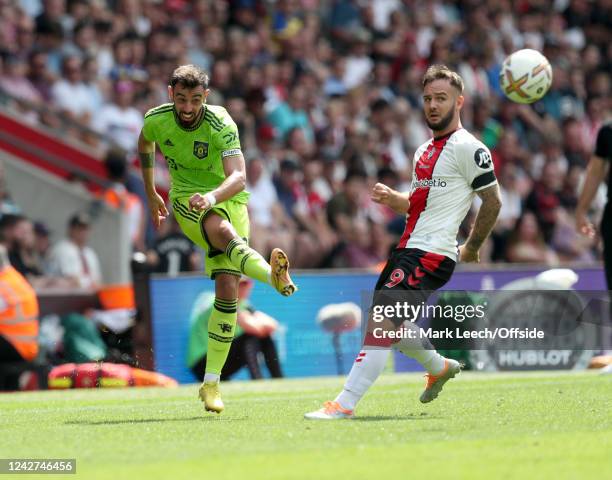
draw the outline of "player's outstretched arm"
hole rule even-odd
[[[389,206],[392,209],[397,213],[402,215],[407,213],[410,204],[409,197],[409,193],[404,193],[396,191],[385,185],[378,182],[373,188],[371,197],[374,202]]]
[[[150,214],[153,222],[156,228],[160,226],[162,221],[168,216],[168,211],[165,205],[163,198],[156,192],[154,175],[155,153],[155,142],[148,141],[144,136],[142,130],[138,140],[138,150],[145,189],[147,195]]]
[[[576,228],[578,232],[590,238],[594,237],[596,231],[594,226],[590,221],[587,215],[588,210],[595,196],[599,186],[606,176],[608,168],[608,162],[594,154],[588,164],[586,176],[575,212],[576,220]]]
[[[482,202],[473,227],[465,244],[460,247],[460,261],[465,262],[479,262],[479,251],[495,225],[502,204],[501,197],[498,185],[496,184],[477,192]]]
[[[206,210],[216,204],[227,200],[244,190],[246,186],[245,162],[242,154],[225,157],[223,160],[224,171],[226,178],[217,188],[212,191],[205,194],[196,193],[189,200],[190,208],[197,211]]]

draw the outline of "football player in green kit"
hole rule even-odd
[[[224,107],[206,104],[209,79],[204,71],[193,65],[184,65],[175,69],[171,77],[168,91],[171,102],[152,109],[145,114],[143,128],[137,143],[150,213],[157,228],[168,214],[164,201],[155,189],[154,172],[155,143],[159,147],[167,162],[171,179],[170,199],[176,219],[184,233],[196,244],[206,251],[206,272],[215,282],[215,302],[208,326],[208,354],[204,380],[199,395],[207,411],[220,413],[224,408],[219,391],[219,378],[233,338],[237,317],[237,302],[238,284],[241,274],[271,285],[282,295],[289,296],[297,290],[288,273],[289,260],[281,249],[273,249],[269,263],[248,245],[249,225],[247,206],[249,195],[246,191],[245,161],[241,149],[237,126]]]

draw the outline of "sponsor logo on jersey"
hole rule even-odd
[[[483,148],[476,149],[474,156],[474,160],[479,168],[483,169],[487,168],[491,165],[492,161],[491,155]]]
[[[415,190],[419,188],[444,188],[448,185],[446,181],[438,178],[439,179],[428,179],[414,180],[413,183],[412,190]]]
[[[208,154],[208,143],[204,142],[196,141],[194,141],[194,145],[193,152],[194,156],[198,158],[199,159],[204,159]]]
[[[226,142],[226,145],[230,145],[232,143],[236,141],[237,136],[236,132],[231,132],[224,134],[223,137]]]
[[[168,146],[173,147],[174,146],[173,142],[169,139],[166,139],[166,141],[164,143],[165,146]]]

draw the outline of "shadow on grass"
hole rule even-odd
[[[440,419],[443,417],[432,415],[425,413],[420,414],[394,415],[387,415],[359,416],[355,417],[350,421],[360,421],[364,422],[371,421],[394,421],[403,420],[407,421],[422,420],[435,420]]]
[[[93,420],[75,420],[64,422],[64,425],[88,425],[92,426],[111,425],[130,424],[151,423],[174,422],[208,421],[221,421],[228,422],[246,420],[248,417],[230,418],[226,418],[209,415],[198,416],[175,418],[159,418],[137,419],[107,420],[91,421]]]

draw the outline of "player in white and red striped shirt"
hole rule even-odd
[[[443,65],[433,65],[427,71],[423,79],[423,98],[426,121],[434,136],[415,151],[413,166],[413,178],[410,192],[400,193],[380,183],[375,185],[371,196],[374,201],[388,206],[400,213],[407,213],[405,228],[401,239],[380,276],[375,289],[374,306],[389,301],[393,295],[384,295],[390,291],[404,291],[412,300],[424,301],[432,291],[441,288],[450,278],[458,258],[462,262],[478,262],[480,249],[493,228],[501,206],[501,199],[490,152],[483,144],[461,126],[460,112],[464,102],[462,78]],[[428,403],[437,397],[443,385],[460,371],[461,367],[457,361],[444,358],[435,351],[430,343],[419,338],[398,340],[375,337],[373,327],[388,331],[404,326],[418,331],[418,325],[399,319],[386,319],[381,323],[369,322],[362,350],[357,357],[342,391],[334,401],[325,402],[323,409],[305,414],[306,419],[334,419],[351,418],[356,405],[383,370],[392,347],[419,361],[427,371],[427,384],[420,398],[421,402]],[[472,230],[465,244],[458,248],[456,239],[460,225],[469,209],[476,194],[481,198],[482,203]]]

